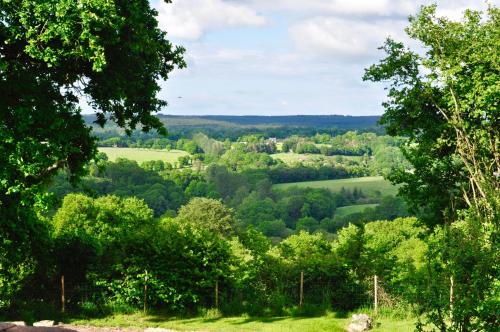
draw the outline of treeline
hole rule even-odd
[[[280,164],[269,169],[267,173],[270,180],[274,183],[284,183],[297,182],[321,180],[341,179],[364,176],[369,174],[367,170],[360,167],[336,166],[338,167],[324,166],[307,166],[303,165],[289,166]]]
[[[291,137],[300,137],[311,138],[311,140],[318,136],[337,137],[352,132],[347,129],[343,129],[315,127],[275,127],[253,128],[243,128],[211,127],[205,128],[201,127],[185,128],[170,127],[167,138],[154,132],[150,132],[146,133],[139,130],[132,131],[130,135],[126,135],[124,131],[116,127],[110,126],[103,128],[97,126],[93,126],[93,132],[98,139],[99,146],[135,147],[140,148],[156,148],[154,149],[173,148],[176,146],[176,142],[181,139],[191,138],[200,133],[209,137],[220,141],[224,141],[228,140],[232,142],[239,141],[244,137],[248,137],[252,136],[266,138],[277,138],[285,141]],[[355,130],[358,134],[371,133],[374,135],[384,135],[384,131],[365,128]],[[342,151],[341,145],[338,150]]]
[[[355,116],[333,115],[304,115],[282,116],[239,116],[217,115],[207,115],[209,116],[190,117],[193,118],[204,119],[214,121],[223,121],[229,123],[241,125],[271,125],[290,126],[313,127],[321,128],[325,127],[340,128],[349,130],[356,129],[374,128],[378,126],[378,121],[381,116]],[[184,118],[182,117],[168,116],[159,116],[166,124],[172,119]]]
[[[366,133],[362,133],[349,131],[343,134],[333,136],[331,135],[318,133],[310,137],[306,137],[295,135],[289,137],[284,140],[282,148],[284,152],[292,151],[300,154],[304,153],[317,154],[322,154],[328,156],[337,155],[354,156],[373,155],[378,148],[385,147],[400,147],[404,142],[403,138],[384,136],[380,136],[372,132]]]

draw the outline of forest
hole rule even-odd
[[[496,331],[500,325],[500,259],[499,236],[500,214],[500,10],[491,4],[486,12],[466,11],[459,22],[438,16],[436,5],[424,6],[409,20],[406,34],[426,47],[424,54],[388,37],[381,49],[386,57],[365,69],[363,81],[387,84],[383,116],[177,116],[157,114],[167,103],[158,98],[159,80],[186,66],[184,47],[174,45],[158,26],[157,13],[147,1],[0,1],[0,161],[0,321],[22,320],[30,323],[44,319],[87,325],[125,316],[125,327],[145,327],[146,322],[167,322],[202,317],[207,324],[238,316],[249,324],[256,320],[272,323],[280,318],[322,318],[329,327],[313,327],[309,330],[345,330],[344,318],[353,313],[369,312],[379,324],[376,330],[405,330],[434,331]],[[83,94],[96,113],[82,116],[78,100]]]

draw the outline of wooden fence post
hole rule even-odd
[[[378,312],[378,278],[376,274],[374,277],[374,309],[376,315]]]
[[[303,304],[303,289],[304,277],[304,273],[305,272],[301,271],[300,280],[300,295],[299,306],[302,306]]]
[[[144,292],[144,305],[143,310],[145,314],[147,311],[147,283],[148,279],[147,270],[145,271],[145,275]]]
[[[215,284],[215,306],[218,310],[219,304],[219,286],[218,279],[217,277]]]
[[[65,284],[64,275],[61,275],[61,312],[64,313],[65,311]]]
[[[450,319],[453,319],[453,311],[454,293],[453,295],[454,289],[454,280],[452,275],[450,278],[450,300],[449,298],[450,304]]]

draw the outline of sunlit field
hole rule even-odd
[[[317,163],[323,161],[321,160],[328,161],[337,161],[337,158],[340,157],[342,161],[355,160],[359,160],[364,157],[358,156],[326,156],[319,154],[299,154],[291,152],[285,153],[278,153],[270,155],[274,159],[278,159],[282,161],[287,164],[291,164],[299,162],[312,163]]]
[[[296,187],[319,188],[326,188],[334,192],[340,192],[343,188],[353,190],[356,188],[363,191],[363,193],[372,195],[378,192],[382,195],[395,195],[397,192],[397,187],[393,185],[382,177],[380,176],[373,177],[366,177],[346,179],[333,180],[311,181],[277,184],[273,186],[273,188],[280,189],[284,189],[296,186]]]
[[[146,161],[155,160],[161,160],[165,162],[173,163],[177,161],[179,157],[189,155],[187,152],[179,150],[169,150],[171,151],[163,150],[144,149],[134,148],[128,148],[106,147],[100,147],[99,151],[104,153],[108,156],[109,160],[114,161],[118,158],[124,158],[136,161],[139,163]]]
[[[380,204],[363,204],[359,205],[354,205],[342,207],[337,208],[335,211],[335,215],[341,217],[352,214],[362,212],[366,209],[369,208],[374,208],[378,206]]]

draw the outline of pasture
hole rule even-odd
[[[371,195],[377,195],[378,192],[382,195],[395,195],[397,192],[397,187],[392,184],[381,176],[376,176],[372,177],[365,177],[344,179],[332,180],[308,181],[303,182],[283,183],[274,185],[273,188],[280,189],[284,189],[292,187],[326,188],[335,193],[340,192],[344,188],[349,190],[353,190],[356,188],[363,191],[364,194]]]
[[[165,162],[173,163],[177,162],[179,157],[189,155],[187,152],[179,150],[157,150],[151,149],[129,148],[107,147],[99,147],[99,152],[103,152],[108,156],[109,160],[114,161],[119,158],[124,158],[136,161],[139,163],[146,161],[157,160],[161,160]]]
[[[278,159],[282,161],[286,164],[303,163],[320,164],[323,162],[329,162],[342,163],[347,161],[354,160],[360,161],[364,157],[358,156],[326,156],[319,154],[301,154],[290,152],[283,152],[281,153],[271,154],[270,156],[274,159]]]
[[[362,212],[366,209],[369,208],[374,208],[378,206],[380,204],[362,204],[358,205],[352,205],[348,206],[340,207],[335,210],[335,216],[342,217],[352,214]]]

